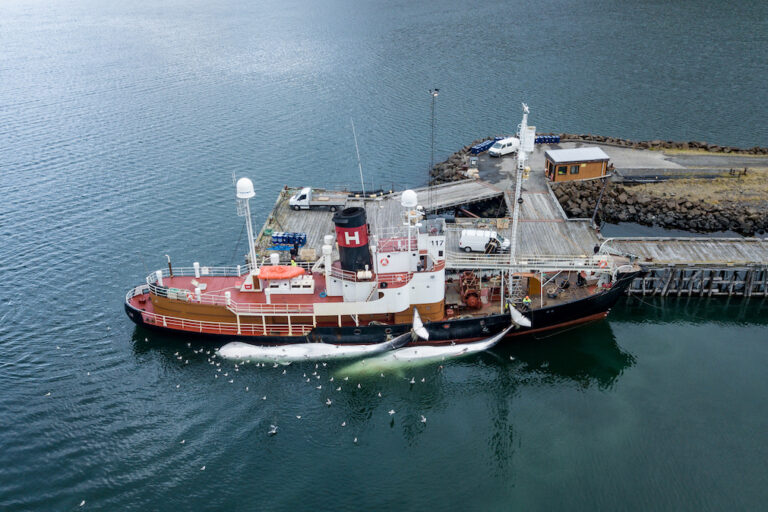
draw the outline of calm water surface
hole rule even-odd
[[[237,264],[245,251],[233,198],[232,173],[258,181],[256,221],[262,222],[282,185],[354,183],[358,174],[349,119],[355,119],[367,181],[399,187],[424,184],[429,160],[429,88],[438,87],[436,158],[479,136],[515,131],[521,100],[532,105],[531,122],[541,131],[591,132],[637,139],[696,139],[743,146],[768,145],[765,85],[768,78],[768,8],[764,2],[739,1],[726,9],[709,2],[492,2],[468,8],[463,2],[168,2],[8,1],[0,7],[0,510],[71,510],[77,508],[99,510],[356,510],[663,509],[686,510],[759,509],[768,498],[767,310],[764,300],[624,300],[606,321],[545,339],[500,347],[486,354],[413,369],[391,369],[382,377],[346,376],[341,365],[272,367],[211,365],[195,340],[163,338],[133,327],[121,309],[124,293],[171,254],[175,264]]]

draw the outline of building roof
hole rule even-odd
[[[580,162],[597,161],[609,160],[609,156],[598,147],[582,147],[578,148],[553,150],[549,150],[545,152],[545,157],[554,163]]]

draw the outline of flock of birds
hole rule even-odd
[[[276,369],[283,368],[279,375],[284,376],[290,375],[288,368],[292,363],[288,362],[284,364],[247,361],[236,362],[230,367],[222,366],[223,359],[218,356],[215,349],[203,347],[191,349],[194,356],[205,357],[205,363],[212,367],[214,380],[222,378],[230,384],[234,384],[236,375],[246,364],[251,364],[258,368],[269,368]],[[323,383],[321,374],[322,368],[327,368],[327,362],[316,362],[314,366],[314,371],[310,368],[302,373],[302,382],[307,383],[315,382],[314,388],[320,391],[325,390],[333,392],[341,392],[344,385],[349,382],[349,376],[340,377],[337,382],[335,377],[331,376]],[[188,365],[190,361],[181,351],[175,351],[172,356],[181,364]],[[279,431],[279,426],[271,423],[266,433],[269,437],[276,436]],[[396,412],[393,408],[386,412],[391,419],[391,425],[393,425]],[[328,395],[323,403],[330,408],[334,402]],[[422,424],[427,424],[427,418],[421,413],[418,420]],[[416,377],[411,377],[408,382],[412,388],[417,382]],[[352,443],[356,445],[360,442],[358,436],[353,436]],[[358,382],[353,389],[362,389],[362,383]],[[340,423],[340,427],[346,428],[348,424],[345,420]],[[379,390],[375,395],[380,398],[384,397]],[[206,465],[200,466],[200,471],[206,471]],[[186,440],[182,439],[179,445],[186,445]],[[303,415],[295,415],[297,420],[301,420]],[[244,391],[249,392],[251,387],[245,386]],[[260,400],[267,400],[267,395],[263,395]],[[425,383],[427,378],[421,378],[420,382]],[[181,385],[176,383],[175,388],[180,389]],[[187,343],[187,348],[192,348],[191,343]],[[380,373],[381,378],[385,377],[384,373]],[[145,338],[144,342],[149,342],[149,338]],[[444,368],[440,364],[439,369]]]

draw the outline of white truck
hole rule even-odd
[[[517,152],[520,147],[520,140],[516,137],[507,137],[494,143],[489,150],[489,155],[493,157],[501,157],[505,155]]]
[[[316,194],[311,187],[304,187],[297,193],[292,196],[289,200],[290,207],[295,210],[308,209],[326,209],[333,212],[343,208],[346,204],[347,198],[347,194],[343,193],[336,193]]]
[[[511,244],[510,240],[502,236],[495,231],[483,229],[465,229],[461,231],[459,242],[459,248],[468,253],[472,251],[490,253],[505,252],[509,250]]]

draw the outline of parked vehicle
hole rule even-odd
[[[294,195],[289,200],[289,204],[291,208],[295,210],[306,209],[327,209],[333,212],[343,208],[346,204],[347,194],[329,194],[319,195],[315,193],[311,187],[303,187],[301,191]]]
[[[510,240],[502,236],[495,231],[480,229],[466,229],[461,231],[459,242],[459,247],[466,252],[488,252],[493,253],[501,251],[509,251],[511,243]]]
[[[509,137],[500,140],[493,144],[489,150],[489,155],[495,157],[500,157],[509,154],[514,153],[518,151],[520,147],[520,140],[516,137]]]

